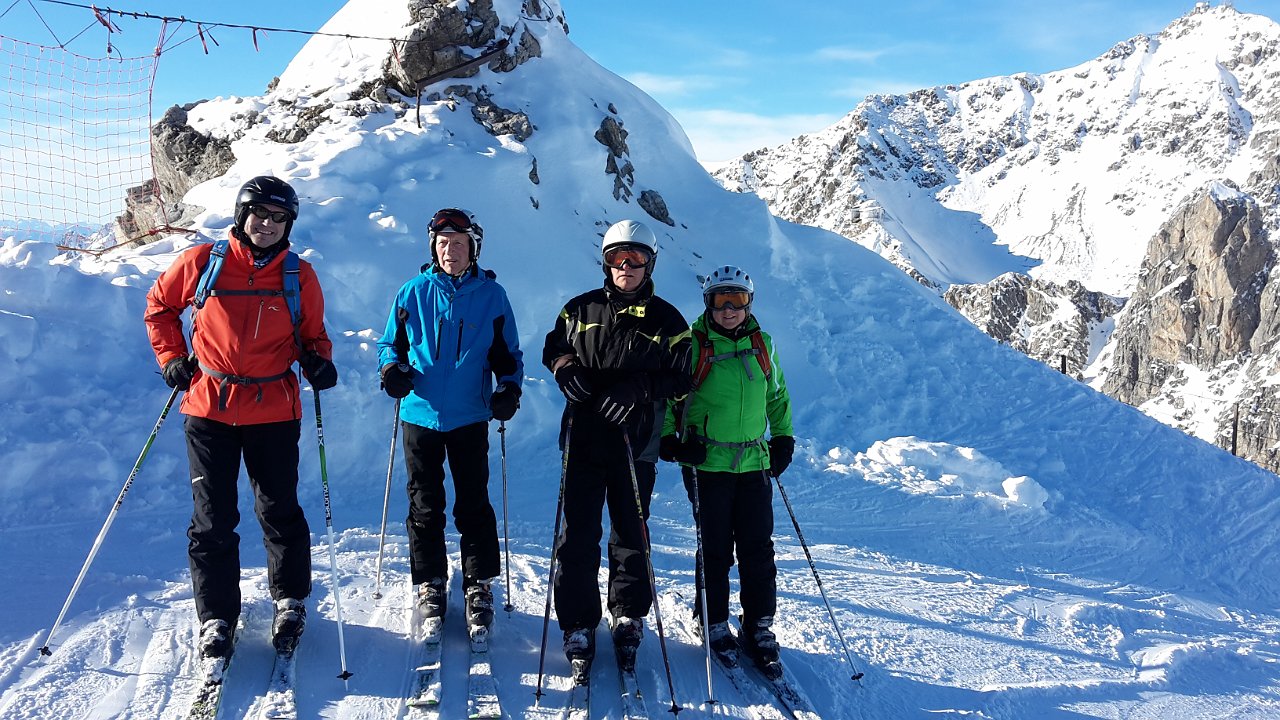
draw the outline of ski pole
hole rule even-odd
[[[667,682],[672,703],[669,712],[678,715],[682,708],[676,702],[670,664],[658,599],[650,549],[650,539],[641,499],[633,451],[627,430],[624,426],[622,432],[637,511],[637,517],[640,525],[643,547],[657,628]]]
[[[561,522],[564,505],[565,486],[567,475],[570,445],[574,415],[572,408],[570,407],[565,429],[562,456],[562,472],[554,524],[553,543],[551,551],[547,596],[544,610],[542,634],[538,668],[538,677],[535,692],[535,705],[538,705],[542,696],[542,682],[544,675],[544,665],[548,636],[549,619],[551,608],[558,547],[560,542]]]
[[[68,596],[65,601],[39,652],[46,656],[51,655],[50,642],[54,634],[64,618],[82,582],[119,510],[147,455],[180,390],[174,387],[154,426],[105,521],[97,536]]]
[[[313,387],[319,456],[322,484],[326,526],[328,537],[332,587],[333,591],[338,632],[341,672],[337,677],[345,681],[354,674],[347,669],[343,628],[343,621],[337,571],[337,562],[326,461],[320,396],[320,392]]]
[[[504,610],[510,615],[515,608],[511,600],[511,583],[508,520],[507,465],[506,442],[505,434],[506,430],[505,421],[500,421],[499,431],[500,439],[500,448],[502,477],[503,517],[503,527],[505,562],[504,564],[506,584]]]
[[[396,443],[399,426],[399,413],[401,401],[398,397],[395,403],[393,418],[393,431],[390,446],[387,475],[382,513],[379,544],[375,576],[375,587],[373,595],[375,599],[381,598],[380,586],[382,565],[384,550],[389,501],[392,481]]]
[[[693,490],[693,508],[695,523],[697,550],[696,559],[697,581],[699,586],[698,599],[701,611],[701,621],[703,642],[706,659],[707,683],[708,697],[707,704],[714,706],[715,702],[713,686],[709,629],[706,574],[704,560],[704,549],[701,522],[700,493],[697,468],[690,466]]]
[[[852,673],[851,680],[857,681],[863,677],[863,673],[857,671],[851,655],[842,632],[834,614],[810,551],[786,492],[779,478],[775,476],[774,479],[786,507],[799,541],[806,557],[816,584],[822,596],[825,607],[838,637]],[[761,472],[767,484],[769,477],[768,471],[762,468]]]

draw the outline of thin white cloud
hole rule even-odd
[[[718,87],[723,85],[723,81],[709,76],[687,75],[665,75],[643,72],[624,75],[625,79],[638,87],[649,95],[654,96],[678,97]]]
[[[818,131],[836,122],[842,116],[831,114],[794,114],[771,116],[720,109],[672,109],[672,113],[681,124],[693,145],[699,160],[705,164],[730,160],[753,150],[780,144],[800,135]]]
[[[864,63],[873,63],[892,51],[886,48],[871,49],[842,46],[830,46],[817,49],[812,55],[817,59],[823,61],[834,61]]]

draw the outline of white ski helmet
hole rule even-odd
[[[613,224],[606,232],[603,239],[601,250],[602,261],[612,249],[627,246],[636,246],[644,248],[652,255],[652,259],[645,267],[645,278],[650,277],[658,255],[658,245],[656,236],[647,226],[638,221],[627,219]],[[605,274],[609,275],[609,267],[606,263],[602,263]]]
[[[705,278],[702,284],[702,290],[704,297],[713,293],[731,291],[744,291],[753,297],[754,293],[754,285],[749,275],[736,266],[726,266],[718,268]]]

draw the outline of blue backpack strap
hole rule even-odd
[[[303,347],[300,335],[300,325],[302,317],[301,308],[300,263],[299,257],[294,251],[287,251],[284,263],[283,294],[293,323],[295,343],[300,357],[303,351]]]
[[[225,239],[214,241],[209,260],[202,273],[197,285],[193,303],[196,309],[202,309],[205,303],[212,293],[216,284],[217,279],[223,266],[229,246],[229,241]]]

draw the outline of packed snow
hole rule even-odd
[[[384,563],[376,576],[394,403],[378,390],[375,341],[395,291],[427,257],[424,225],[435,208],[457,204],[475,211],[486,229],[482,265],[494,270],[512,298],[528,363],[522,407],[507,427],[505,479],[496,424],[491,436],[491,495],[509,542],[510,563],[495,585],[499,610],[491,641],[501,700],[511,718],[556,717],[570,684],[553,617],[540,705],[534,703],[560,465],[556,436],[563,399],[537,357],[563,301],[600,283],[599,238],[610,222],[639,218],[660,234],[656,289],[692,318],[701,310],[697,276],[723,263],[739,264],[756,279],[756,315],[776,339],[794,402],[798,457],[774,496],[782,660],[824,718],[1263,718],[1280,716],[1280,612],[1276,611],[1280,498],[1275,476],[1144,416],[987,338],[935,296],[875,254],[826,231],[777,221],[758,198],[725,192],[701,169],[678,125],[656,103],[582,54],[555,23],[527,22],[544,55],[504,75],[485,70],[467,84],[487,84],[500,105],[526,111],[538,129],[526,142],[486,134],[464,105],[424,101],[420,128],[411,109],[341,114],[300,143],[281,146],[262,137],[290,113],[272,98],[217,99],[192,110],[214,132],[251,107],[266,117],[233,144],[238,162],[225,177],[196,186],[185,201],[209,209],[197,220],[201,240],[173,238],[96,259],[61,254],[51,245],[11,238],[0,244],[0,467],[0,578],[0,718],[182,718],[195,690],[195,621],[183,535],[191,509],[180,415],[168,417],[45,659],[38,651],[167,398],[141,322],[146,289],[183,247],[225,234],[238,184],[263,171],[287,178],[304,199],[293,242],[320,274],[341,383],[321,397],[338,566],[331,572],[320,467],[310,411],[304,419],[301,495],[313,529],[314,591],[299,655],[299,717],[351,719],[400,717],[411,674],[405,481],[398,451],[392,475]],[[640,679],[653,717],[679,704],[682,717],[771,717],[713,674],[717,705],[708,705],[704,654],[690,630],[696,529],[678,471],[659,469],[650,531],[671,675],[651,623],[640,656]],[[230,676],[222,717],[256,716],[271,666],[264,556],[242,482],[242,577],[247,624]],[[281,79],[335,98],[377,63],[337,40],[316,38]],[[676,225],[654,222],[633,203],[616,200],[595,130],[614,111],[626,128],[636,187],[661,191]],[[446,627],[443,717],[465,716],[466,636],[459,623]],[[401,0],[354,0],[332,20],[392,36],[408,18]],[[620,717],[614,670],[601,662],[593,717]],[[338,603],[351,679],[339,681]],[[520,2],[495,0],[505,25],[517,25]],[[455,577],[452,618],[462,610]]]

